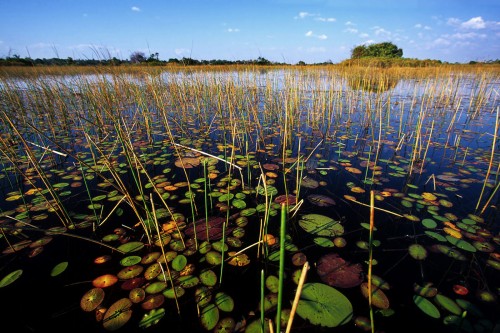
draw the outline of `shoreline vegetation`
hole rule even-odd
[[[423,60],[407,58],[375,57],[353,58],[344,60],[338,63],[327,62],[311,64],[307,64],[301,61],[295,64],[273,62],[261,57],[255,60],[240,60],[236,61],[216,60],[197,60],[189,58],[173,59],[166,61],[149,58],[141,62],[133,63],[128,60],[120,60],[116,58],[105,60],[99,60],[89,59],[81,60],[53,58],[49,59],[40,59],[22,58],[16,56],[12,57],[0,58],[0,76],[4,77],[15,76],[46,75],[67,75],[103,73],[112,73],[116,72],[133,74],[162,72],[167,71],[201,70],[214,71],[245,71],[255,69],[277,69],[286,68],[303,69],[326,68],[338,70],[356,68],[390,69],[399,72],[405,69],[431,69],[438,68],[442,70],[479,72],[484,70],[497,72],[500,68],[500,60],[496,60],[481,62],[472,61],[468,63],[451,63],[428,59]]]

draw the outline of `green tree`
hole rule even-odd
[[[390,42],[383,42],[381,43],[371,44],[367,46],[363,45],[356,46],[351,52],[351,58],[356,59],[366,57],[378,57],[397,58],[401,58],[403,55],[403,49],[399,48],[394,44]]]

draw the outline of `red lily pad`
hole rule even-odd
[[[207,220],[203,218],[194,222],[194,226],[192,223],[188,225],[184,231],[187,237],[194,237],[195,231],[196,229],[196,236],[198,240],[204,241],[208,239],[213,240],[220,240],[223,235],[223,225],[226,221],[226,218],[212,216]],[[226,236],[231,232],[233,228],[229,227],[226,227]],[[208,230],[208,238],[207,235],[207,228]]]
[[[311,194],[307,196],[307,199],[313,204],[320,207],[326,207],[331,206],[336,204],[334,200],[331,198],[327,196],[318,194]]]
[[[333,287],[346,288],[354,287],[360,285],[363,281],[363,269],[361,264],[351,264],[343,259],[337,253],[332,253],[325,255],[319,259],[316,265],[318,275],[323,282]]]

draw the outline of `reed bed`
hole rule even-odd
[[[498,145],[498,91],[500,84],[500,68],[496,66],[445,66],[422,68],[382,68],[332,65],[265,67],[248,66],[222,67],[30,68],[3,68],[0,72],[0,149],[3,172],[0,179],[5,199],[23,201],[19,206],[2,209],[2,217],[14,215],[16,220],[39,218],[35,208],[45,206],[54,219],[43,228],[78,229],[83,215],[73,203],[82,203],[90,213],[82,219],[92,224],[93,233],[113,230],[126,212],[125,228],[135,230],[149,247],[160,244],[162,261],[158,261],[165,280],[174,285],[175,273],[168,261],[162,237],[175,240],[183,250],[202,251],[210,241],[211,216],[221,215],[220,229],[222,246],[249,198],[259,207],[261,215],[249,247],[233,254],[222,250],[217,285],[226,285],[227,263],[257,247],[257,255],[251,258],[259,263],[258,292],[260,300],[258,326],[265,331],[266,320],[276,321],[276,330],[292,328],[279,315],[286,306],[284,285],[287,241],[298,231],[304,202],[310,203],[311,178],[322,175],[323,193],[335,198],[336,203],[355,206],[353,216],[369,221],[368,299],[371,330],[375,331],[372,269],[375,270],[374,210],[390,219],[415,219],[416,210],[405,211],[385,198],[394,193],[386,189],[393,178],[401,179],[401,193],[407,194],[419,186],[429,193],[426,180],[438,177],[441,189],[456,181],[452,171],[462,170],[466,161],[471,167],[462,174],[477,174],[462,183],[474,186],[479,196],[464,203],[459,212],[472,214],[494,230],[497,217],[494,198],[498,191],[500,161]],[[278,318],[270,317],[264,309],[266,278],[278,274]],[[354,193],[370,193],[370,197],[336,194],[334,190],[346,187]],[[3,239],[11,246],[18,241],[18,233],[6,234],[2,227]],[[428,174],[428,170],[438,170],[438,165],[453,166],[440,175]],[[279,265],[269,259],[276,247],[279,243]],[[307,261],[301,274],[299,297],[309,265]],[[274,218],[278,213],[276,198],[281,199],[281,220]],[[67,191],[69,178],[79,192]],[[238,208],[233,201],[235,190],[239,194]],[[409,237],[416,238],[421,236],[408,228]],[[176,311],[181,312],[175,287]],[[36,192],[41,197],[34,203],[30,201]],[[182,230],[193,229],[191,239]],[[269,241],[272,232],[280,243]],[[363,170],[353,167],[356,158]],[[110,204],[103,204],[103,198],[112,198]],[[384,224],[377,214],[377,227]],[[292,320],[297,306],[297,300],[293,304]],[[431,202],[441,199],[433,194]]]

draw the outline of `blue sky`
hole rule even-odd
[[[391,41],[403,49],[405,58],[438,59],[450,62],[462,62],[500,59],[500,0],[223,0],[179,0],[175,1],[139,0],[0,0],[0,57],[16,55],[34,58],[71,57],[77,59],[101,59],[111,57],[127,59],[133,51],[141,51],[147,55],[158,52],[161,59],[189,57],[200,60],[222,59],[229,60],[247,60],[262,57],[272,61],[295,63],[301,60],[310,63],[330,61],[339,62],[350,57],[350,52],[356,45]]]

